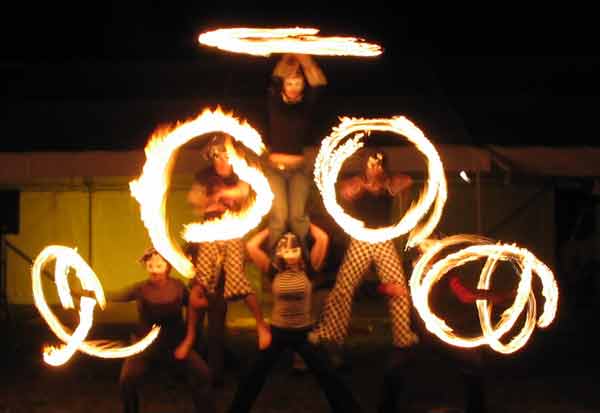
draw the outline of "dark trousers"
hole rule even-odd
[[[196,348],[199,353],[205,356],[212,375],[213,383],[219,386],[224,382],[224,368],[226,359],[234,363],[237,361],[235,355],[225,346],[226,320],[228,306],[227,301],[224,297],[224,281],[225,277],[221,276],[215,287],[215,292],[207,295],[208,304],[207,308],[198,312],[198,316]],[[207,329],[204,328],[204,320],[207,319]]]
[[[124,413],[139,413],[139,405],[138,388],[149,368],[155,366],[161,362],[166,362],[175,368],[185,370],[193,399],[195,412],[214,412],[215,408],[211,384],[210,372],[206,364],[193,349],[185,360],[176,360],[173,356],[174,348],[166,348],[157,350],[149,348],[143,353],[127,358],[122,365],[119,382],[121,399]]]
[[[222,383],[224,379],[225,339],[226,320],[227,310],[227,303],[222,294],[215,293],[207,296],[209,304],[207,309],[198,312],[198,323],[197,327],[198,337],[196,341],[199,352],[206,355],[207,362],[212,374],[214,383]],[[207,328],[204,330],[204,321],[207,317]]]
[[[482,349],[478,348],[468,349],[458,348],[442,342],[436,337],[427,332],[421,323],[415,323],[419,328],[421,343],[417,346],[409,348],[394,348],[385,369],[380,401],[378,409],[378,413],[395,413],[399,411],[404,393],[406,371],[409,364],[414,361],[416,350],[434,352],[442,356],[452,366],[458,371],[463,382],[465,391],[465,413],[486,413],[485,390],[484,386],[485,378],[483,372],[484,366]]]
[[[329,403],[332,412],[351,413],[361,411],[360,407],[352,394],[334,370],[326,356],[322,351],[307,340],[308,329],[296,330],[290,330],[272,327],[272,342],[269,348],[259,352],[257,359],[247,373],[241,380],[229,410],[232,413],[249,412],[264,384],[270,371],[275,365],[279,358],[285,350],[290,349],[299,353],[315,376]]]

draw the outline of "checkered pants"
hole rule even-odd
[[[251,285],[245,275],[244,266],[244,245],[242,239],[235,239],[231,240],[199,243],[197,256],[195,264],[196,270],[196,276],[195,281],[205,287],[211,295],[213,294],[221,275],[225,276],[224,291],[224,298],[228,300],[233,299],[241,298],[253,293]]]
[[[354,294],[369,266],[374,262],[379,279],[385,283],[398,283],[407,287],[400,258],[392,241],[373,244],[352,239],[338,273],[337,279],[334,287],[327,298],[323,312],[314,333],[320,339],[342,344],[347,334],[351,313],[351,308]],[[393,345],[399,347],[408,347],[418,342],[418,338],[411,328],[410,315],[411,305],[409,295],[397,297],[388,297],[388,308],[392,325]]]

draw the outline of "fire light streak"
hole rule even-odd
[[[210,133],[223,132],[231,136],[257,155],[261,155],[265,149],[259,133],[246,122],[241,122],[230,114],[225,114],[218,108],[214,111],[207,109],[195,119],[179,125],[169,131],[160,131],[152,137],[145,148],[146,160],[141,177],[130,183],[131,194],[140,204],[141,216],[154,246],[157,250],[180,274],[192,279],[194,275],[193,265],[170,236],[165,212],[166,196],[169,188],[171,171],[175,155],[180,147],[196,137]],[[189,224],[184,227],[183,238],[191,242],[200,242],[233,239],[244,235],[259,224],[263,216],[267,214],[271,207],[273,196],[266,177],[257,169],[249,165],[229,143],[225,146],[234,172],[242,180],[247,182],[256,194],[255,200],[250,206],[239,212],[227,212],[220,218],[202,223]]]
[[[318,35],[320,29],[295,27],[297,28],[232,28],[220,29],[199,34],[198,42],[204,45],[218,48],[222,50],[259,56],[269,56],[275,53],[292,53],[318,55],[367,57],[377,56],[382,53],[382,49],[379,45],[367,42],[362,38],[337,36],[329,37],[323,37]]]
[[[159,326],[154,326],[146,336],[131,346],[122,346],[119,342],[103,341],[84,341],[93,323],[93,314],[96,303],[104,310],[106,301],[101,283],[94,272],[75,250],[67,247],[54,245],[45,247],[35,260],[32,269],[32,282],[34,302],[41,315],[54,333],[64,344],[57,346],[48,346],[44,348],[44,360],[48,365],[57,366],[66,363],[77,350],[81,351],[92,356],[103,358],[119,358],[128,357],[143,351],[156,339],[160,330]],[[80,323],[72,334],[68,332],[64,326],[51,310],[45,298],[42,285],[41,276],[45,264],[54,259],[56,260],[55,269],[55,279],[61,303],[65,309],[75,308],[68,281],[69,268],[73,268],[84,289],[94,292],[94,298],[83,296],[80,301]]]
[[[383,242],[411,232],[407,242],[407,248],[413,247],[428,237],[438,224],[447,196],[447,185],[442,162],[435,148],[418,127],[402,116],[386,119],[371,119],[341,118],[341,122],[322,143],[315,162],[314,178],[328,212],[343,229],[355,239],[372,243]],[[374,229],[366,228],[363,222],[347,214],[337,202],[335,185],[343,163],[360,148],[364,146],[362,139],[372,131],[391,132],[406,137],[427,159],[428,178],[424,192],[396,225]],[[353,134],[355,135],[342,143],[345,138]],[[429,213],[428,219],[421,221]]]
[[[524,346],[532,334],[536,324],[540,327],[547,327],[553,320],[556,314],[558,302],[558,288],[552,271],[529,251],[516,245],[500,244],[493,244],[486,238],[468,235],[456,235],[432,242],[415,265],[410,282],[410,287],[414,305],[429,331],[444,341],[455,346],[469,348],[487,345],[499,353],[508,354],[515,352]],[[513,304],[503,312],[497,324],[491,325],[492,302],[484,299],[477,300],[476,305],[483,334],[477,337],[462,337],[456,334],[446,321],[434,314],[429,305],[429,294],[435,283],[451,270],[464,264],[486,257],[486,262],[481,272],[477,288],[487,291],[490,287],[491,278],[498,261],[510,261],[518,270],[520,279]],[[540,278],[542,285],[542,294],[545,301],[542,313],[536,321],[536,300],[532,290],[533,273]],[[526,319],[523,327],[506,345],[499,340],[511,330],[527,305]],[[432,265],[432,261],[446,248],[464,243],[474,244],[446,256]]]

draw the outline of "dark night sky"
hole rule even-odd
[[[230,6],[208,6],[202,2],[194,2],[195,6],[122,2],[98,2],[96,6],[81,2],[74,6],[19,4],[4,11],[0,34],[3,43],[0,65],[4,88],[0,102],[4,135],[0,142],[0,150],[49,150],[141,147],[156,124],[187,118],[202,108],[197,105],[222,102],[259,125],[266,80],[275,60],[228,54],[199,47],[196,42],[198,32],[222,26],[273,26],[304,25],[321,28],[326,34],[355,34],[381,43],[386,51],[382,57],[370,60],[327,58],[318,59],[329,77],[327,120],[340,112],[366,115],[404,113],[412,117],[440,142],[517,145],[596,144],[596,103],[600,90],[600,60],[592,11],[544,8],[529,11],[503,3],[501,7],[488,3],[473,9],[435,9],[413,12],[376,8],[368,12],[345,6],[338,10],[312,9],[302,6],[281,13]]]

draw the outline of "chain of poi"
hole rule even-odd
[[[182,275],[191,278],[195,275],[193,265],[170,236],[165,211],[166,197],[169,186],[172,164],[178,149],[191,140],[205,134],[217,132],[223,132],[231,136],[257,155],[261,155],[265,148],[259,133],[246,122],[241,122],[230,114],[225,114],[219,109],[212,111],[207,109],[197,118],[179,125],[171,131],[155,134],[146,146],[146,162],[141,176],[130,183],[131,194],[140,204],[141,216],[154,246],[161,255]],[[249,207],[237,213],[227,212],[220,218],[201,223],[188,224],[184,227],[183,238],[190,242],[200,242],[233,239],[241,237],[259,224],[263,216],[269,212],[274,197],[265,176],[257,169],[249,165],[230,144],[225,145],[234,173],[249,184],[256,194],[255,200]]]
[[[318,36],[319,30],[312,28],[232,28],[220,29],[199,34],[198,40],[201,44],[232,52],[249,54],[259,56],[269,56],[275,53],[292,53],[318,55],[367,57],[376,56],[382,54],[382,49],[379,45],[367,42],[360,38],[335,36],[329,37]]]
[[[342,118],[340,123],[322,143],[315,161],[314,179],[323,199],[324,204],[328,212],[347,234],[358,240],[374,243],[386,241],[411,232],[407,242],[407,248],[413,247],[429,236],[439,222],[447,196],[447,186],[442,162],[435,148],[418,127],[402,116],[385,119]],[[406,137],[425,157],[427,161],[428,179],[425,185],[425,190],[396,225],[374,229],[366,228],[363,222],[347,214],[337,202],[335,186],[344,161],[364,145],[362,139],[371,131],[391,132]],[[429,217],[424,222],[420,221],[429,213]],[[350,138],[346,137],[355,134]]]
[[[515,352],[524,346],[534,330],[536,323],[540,327],[547,327],[555,317],[558,303],[558,288],[552,271],[529,251],[514,245],[500,244],[491,244],[487,238],[469,235],[456,235],[432,242],[415,266],[410,279],[410,287],[414,305],[428,330],[447,343],[460,347],[471,348],[487,344],[499,353],[508,354]],[[484,299],[477,300],[476,305],[482,329],[482,335],[477,337],[462,337],[454,333],[453,329],[441,318],[434,314],[429,305],[429,294],[434,285],[452,269],[482,258],[487,258],[481,273],[477,288],[484,290],[489,289],[493,272],[499,260],[512,262],[520,271],[516,297],[512,305],[504,311],[496,325],[491,324],[492,303]],[[542,283],[542,294],[545,300],[542,313],[536,321],[536,300],[532,290],[532,274],[537,274]],[[527,305],[527,310],[525,323],[521,330],[506,344],[500,342],[501,337],[511,330]],[[464,243],[475,244],[448,255],[433,264],[432,260],[446,248]]]
[[[96,303],[104,310],[106,301],[101,283],[94,272],[75,250],[67,247],[54,245],[45,247],[35,260],[32,269],[32,282],[34,302],[41,315],[58,338],[66,344],[57,347],[49,346],[45,347],[43,356],[45,363],[56,366],[66,363],[77,350],[96,357],[105,358],[119,358],[128,357],[144,350],[156,339],[160,330],[159,326],[154,326],[148,334],[133,345],[123,346],[117,342],[103,341],[84,341],[93,323],[93,314]],[[75,309],[68,281],[69,268],[73,268],[84,289],[94,293],[95,298],[85,296],[81,297],[79,314],[80,322],[73,333],[69,333],[50,308],[45,298],[42,285],[41,276],[45,264],[54,259],[56,260],[55,269],[55,283],[57,287],[60,302],[65,309]]]

